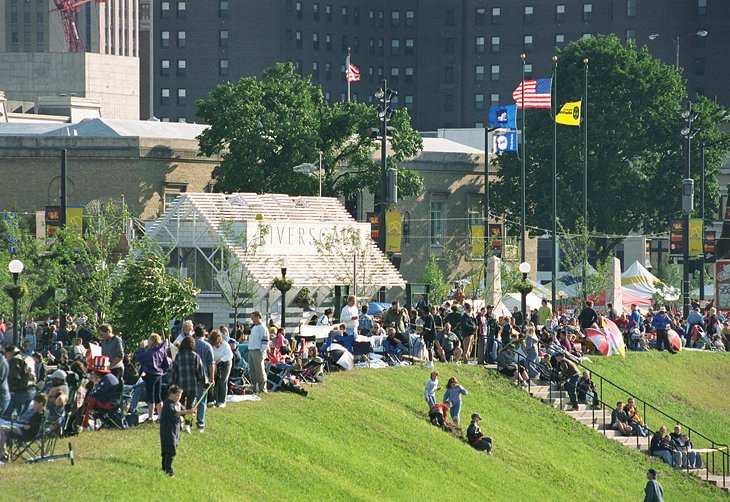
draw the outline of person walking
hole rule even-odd
[[[429,379],[426,384],[424,391],[424,397],[430,409],[432,407],[436,404],[436,400],[435,395],[437,390],[439,390],[438,386],[439,380],[438,382],[439,371],[432,371]]]
[[[183,409],[180,403],[183,394],[183,390],[179,387],[175,385],[171,385],[169,391],[169,398],[164,402],[160,416],[160,435],[162,466],[162,470],[171,477],[175,476],[174,472],[172,468],[172,463],[177,451],[177,447],[179,443],[180,423],[180,417],[195,413],[195,409]]]
[[[645,494],[644,498],[644,502],[664,502],[664,494],[662,486],[657,479],[657,472],[654,468],[648,470],[646,474],[647,482],[644,489]]]
[[[460,385],[455,377],[451,377],[448,382],[446,390],[443,397],[443,401],[451,403],[450,414],[455,427],[459,428],[460,416],[460,411],[462,403],[461,396],[464,395],[468,395],[468,391]]]
[[[180,343],[180,349],[174,361],[172,382],[183,390],[184,400],[184,407],[187,409],[192,408],[197,398],[203,389],[206,379],[205,370],[202,362],[195,350],[195,339],[191,336],[185,336]],[[186,420],[184,426],[185,432],[191,433],[191,423]]]
[[[266,393],[266,379],[263,355],[268,348],[269,340],[269,334],[262,322],[261,312],[255,311],[250,315],[253,323],[249,340],[248,359],[254,394],[259,392]]]

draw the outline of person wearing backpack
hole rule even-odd
[[[24,413],[36,392],[36,386],[35,365],[33,361],[30,357],[23,354],[17,346],[11,345],[6,348],[5,356],[8,364],[8,385],[11,395],[10,402],[7,407],[3,417],[11,420],[14,410],[18,416]]]
[[[359,334],[365,336],[369,336],[372,330],[373,326],[373,317],[368,314],[368,304],[364,304],[361,308],[361,314],[359,317],[359,321],[358,330]]]

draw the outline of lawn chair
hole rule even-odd
[[[9,434],[8,441],[8,457],[10,462],[23,462],[32,463],[46,461],[63,458],[69,458],[73,466],[73,450],[69,442],[69,454],[56,455],[55,450],[58,440],[63,436],[63,421],[44,421],[36,436],[29,440],[24,440],[18,435]]]
[[[366,362],[370,365],[370,360],[369,355],[373,349],[372,343],[368,340],[369,341],[354,341],[352,349],[353,355],[356,360],[361,359]]]

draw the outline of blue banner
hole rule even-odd
[[[517,105],[491,105],[489,111],[489,126],[492,127],[510,129],[516,129],[516,123]]]
[[[516,151],[518,150],[517,131],[513,131],[495,135],[495,148],[497,152]]]

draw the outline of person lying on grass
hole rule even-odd
[[[486,451],[491,457],[492,445],[492,439],[488,437],[484,437],[479,425],[482,418],[477,412],[471,415],[471,422],[467,430],[467,440],[472,447],[478,451]]]

